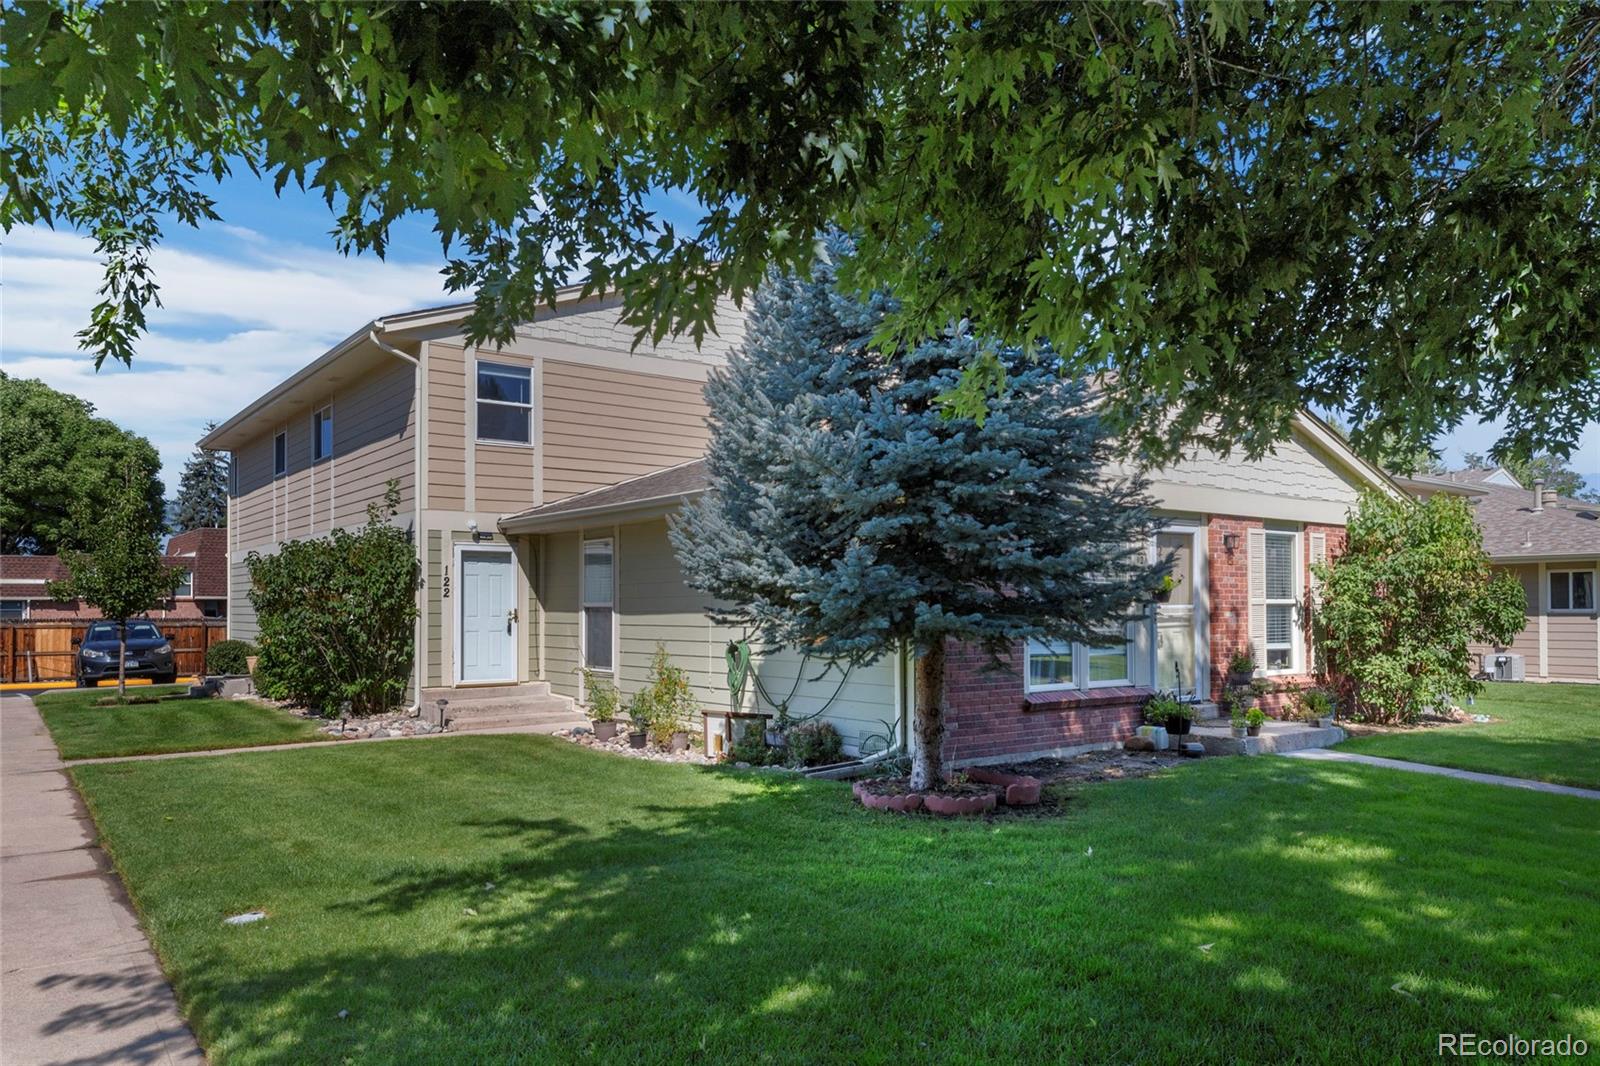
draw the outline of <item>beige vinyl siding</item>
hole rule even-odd
[[[665,520],[620,526],[617,550],[619,655],[619,688],[625,698],[646,684],[651,660],[658,644],[664,646],[674,663],[687,671],[697,700],[705,707],[727,707],[725,676],[722,648],[705,613],[706,596],[686,587],[666,534]]]
[[[610,296],[576,301],[554,310],[540,307],[533,321],[524,323],[518,329],[519,336],[532,341],[545,341],[615,352],[633,352],[637,327],[622,320],[621,298]],[[711,329],[698,344],[691,335],[668,336],[648,348],[651,355],[690,361],[723,363],[732,349],[743,340],[746,321],[744,312],[736,306],[731,298],[724,296],[716,302]]]
[[[461,510],[466,508],[466,402],[465,373],[466,353],[462,347],[429,341],[426,348],[428,410],[427,467],[429,509]]]
[[[237,450],[234,454],[237,487],[230,519],[230,530],[237,545],[249,545],[274,541],[274,492],[272,468],[272,450],[273,434],[269,432]]]
[[[535,453],[533,447],[525,446],[480,444],[476,448],[475,471],[477,510],[503,513],[523,510],[535,504]]]
[[[1566,614],[1552,613],[1548,619],[1547,646],[1549,659],[1548,666],[1548,678],[1553,681],[1568,680],[1593,681],[1600,677],[1600,667],[1597,663],[1597,626],[1594,614]]]
[[[1526,609],[1527,625],[1513,640],[1509,650],[1525,656],[1526,674],[1530,679],[1538,676],[1540,668],[1539,610],[1538,568],[1532,565],[1515,567],[1514,572],[1523,587],[1527,605]]]
[[[446,602],[443,598],[443,555],[440,530],[429,530],[427,534],[426,585],[426,601],[427,607],[426,628],[428,645],[424,673],[426,686],[435,687],[443,685],[444,642],[443,611]]]
[[[249,598],[251,584],[245,551],[232,551],[229,562],[232,596],[228,604],[228,634],[231,639],[254,641],[259,633],[255,610]]]
[[[576,698],[579,693],[578,576],[579,558],[579,538],[577,533],[548,534],[534,553],[542,583],[540,599],[544,613],[546,679],[553,691]],[[531,642],[529,662],[538,663],[538,647]],[[530,642],[537,639],[537,627],[529,626]]]
[[[701,457],[708,438],[701,381],[548,360],[542,362],[543,444],[545,503]]]
[[[317,505],[319,512],[327,505],[324,498],[330,481],[333,493],[332,524],[349,527],[362,524],[368,504],[383,501],[388,480],[398,480],[402,511],[412,510],[415,494],[415,451],[414,370],[394,359],[392,368],[371,374],[334,398],[334,447],[332,459],[316,466],[319,475]]]

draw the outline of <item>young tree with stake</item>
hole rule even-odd
[[[688,582],[730,606],[714,611],[720,622],[752,626],[773,642],[863,664],[908,647],[917,655],[912,788],[936,787],[941,781],[946,646],[951,641],[980,643],[997,660],[1026,638],[1103,644],[1156,588],[1164,571],[1146,557],[1149,501],[1139,480],[1107,478],[1108,435],[1079,381],[1062,378],[1048,358],[1034,362],[1007,348],[996,352],[1008,371],[1007,384],[981,421],[950,414],[941,402],[983,343],[962,325],[902,350],[883,350],[871,344],[893,302],[881,292],[863,303],[836,286],[836,271],[851,249],[834,237],[811,279],[773,275],[757,293],[745,343],[709,381],[711,491],[683,511],[670,533]]]
[[[87,552],[62,551],[61,558],[68,571],[69,579],[49,585],[50,595],[61,600],[79,599],[100,611],[104,617],[118,622],[118,700],[126,699],[126,620],[153,608],[174,594],[183,577],[182,568],[168,566],[160,552],[159,527],[147,506],[138,471],[131,464],[124,469],[123,485],[105,512],[81,524],[88,547]]]

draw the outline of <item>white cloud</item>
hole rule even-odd
[[[87,322],[102,276],[91,239],[34,225],[15,229],[6,238],[0,264],[0,366],[15,376],[33,377],[92,402],[101,415],[149,438],[162,454],[164,480],[172,490],[207,420],[226,418],[373,317],[460,299],[445,293],[437,265],[342,257],[333,251],[285,241],[235,225],[211,227],[206,249],[164,245],[152,255],[163,306],[149,310],[150,333],[140,341],[132,368],[109,362],[97,373],[90,355],[79,350],[75,335]]]

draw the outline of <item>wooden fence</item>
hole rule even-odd
[[[45,621],[0,621],[0,682],[22,682],[70,680],[74,677],[76,651],[71,641],[84,636],[90,621]],[[222,620],[152,620],[162,633],[169,634],[175,653],[176,670],[180,676],[203,672],[206,650],[226,638],[226,622]]]

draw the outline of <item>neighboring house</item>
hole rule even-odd
[[[151,618],[177,620],[224,619],[227,615],[227,537],[225,529],[197,529],[171,536],[164,551],[167,562],[185,570],[185,580],[173,598],[145,614]],[[57,555],[0,555],[0,620],[31,621],[87,621],[102,617],[100,611],[76,600],[62,601],[50,597],[48,583],[68,579],[68,571]]]
[[[1489,558],[1521,580],[1527,600],[1527,626],[1507,647],[1479,649],[1494,654],[1508,652],[1523,655],[1527,680],[1600,683],[1600,504],[1562,498],[1539,482],[1526,489],[1503,469],[1454,472],[1440,476],[1419,476],[1395,479],[1404,489],[1422,497],[1442,492],[1465,496],[1472,505]]]
[[[685,586],[666,535],[668,518],[684,499],[704,490],[705,378],[743,336],[743,318],[730,303],[718,308],[716,332],[699,348],[677,339],[635,350],[615,299],[579,298],[575,289],[502,348],[473,348],[461,334],[468,305],[396,315],[370,323],[206,436],[202,446],[234,453],[229,519],[230,637],[255,637],[246,555],[358,522],[392,479],[401,489],[400,525],[412,532],[423,574],[413,690],[432,701],[459,687],[544,682],[557,694],[581,700],[579,667],[614,677],[625,697],[642,684],[658,643],[688,670],[702,706],[711,713],[729,709],[725,646],[747,635],[711,623],[705,596]],[[1255,462],[1202,454],[1154,476],[1152,490],[1166,519],[1149,550],[1176,554],[1180,583],[1167,602],[1152,607],[1105,648],[1019,648],[1008,672],[985,672],[982,658],[958,650],[950,665],[950,758],[967,762],[1110,743],[1132,732],[1144,700],[1158,687],[1203,700],[1218,688],[1232,652],[1252,646],[1269,681],[1304,684],[1312,668],[1305,616],[1310,563],[1340,550],[1346,516],[1363,487],[1398,495],[1388,477],[1360,459],[1323,423],[1305,414],[1273,454]],[[853,750],[873,734],[904,743],[903,710],[909,703],[909,664],[888,660],[856,669],[758,650],[754,683],[743,693],[743,709],[783,702],[796,716],[825,712]]]

